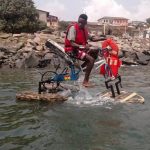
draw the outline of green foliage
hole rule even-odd
[[[67,30],[67,28],[69,24],[69,22],[64,21],[60,21],[59,24],[59,30],[63,31]]]
[[[147,18],[146,21],[149,25],[150,23],[150,18]]]
[[[38,30],[42,27],[43,29],[44,25],[39,22],[38,18],[38,14],[35,7],[34,8],[34,4],[32,0],[0,0],[0,30],[6,32],[16,33],[25,32],[34,32]]]

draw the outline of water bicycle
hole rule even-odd
[[[38,91],[39,94],[46,92],[51,93],[56,93],[60,86],[62,86],[61,83],[67,81],[77,81],[79,77],[80,72],[84,71],[80,64],[75,63],[77,62],[76,58],[65,53],[63,47],[62,47],[58,44],[52,40],[47,40],[47,42],[45,44],[46,46],[54,55],[53,59],[56,59],[54,66],[55,70],[51,71],[47,71],[42,74],[41,79],[39,82],[39,86]],[[98,49],[101,56],[101,57],[99,56],[97,61],[96,61],[94,65],[97,66],[96,69],[100,68],[103,65],[105,65],[105,72],[104,76],[105,80],[105,85],[108,90],[110,89],[113,98],[114,97],[116,92],[119,95],[120,95],[120,87],[122,87],[121,82],[121,77],[118,73],[116,77],[112,78],[109,76],[112,71],[110,67],[107,63],[105,59],[103,58],[103,54],[107,49]],[[58,71],[60,68],[61,62],[59,58],[65,60],[66,64],[62,70],[58,73]],[[114,86],[114,85],[110,83],[115,82],[116,91],[115,93]]]

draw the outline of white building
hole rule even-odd
[[[129,19],[121,17],[104,17],[99,19],[98,20],[98,24],[103,24],[115,26],[128,26],[128,21]]]

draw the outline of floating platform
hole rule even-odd
[[[99,95],[103,98],[110,98],[114,99],[119,102],[124,103],[139,103],[143,104],[145,102],[144,98],[140,95],[134,92],[121,91],[121,94],[119,95],[117,95],[117,93],[115,98],[113,98],[111,92],[110,92],[107,91],[102,93]]]
[[[67,97],[62,96],[56,93],[49,93],[39,94],[36,92],[28,91],[24,91],[26,92],[22,92],[18,94],[16,94],[16,99],[22,101],[43,101],[52,103],[59,102],[63,102],[67,100]]]

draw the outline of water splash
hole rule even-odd
[[[91,106],[105,106],[107,108],[111,109],[111,107],[109,107],[113,104],[111,103],[115,103],[114,99],[108,98],[103,98],[100,93],[96,93],[97,89],[90,89],[89,87],[89,89],[82,86],[83,76],[81,76],[78,80],[77,82],[79,87],[79,91],[75,93],[71,92],[71,90],[70,89],[63,92],[63,96],[67,96],[68,98],[67,104],[68,103],[69,103],[80,106],[80,107]]]

